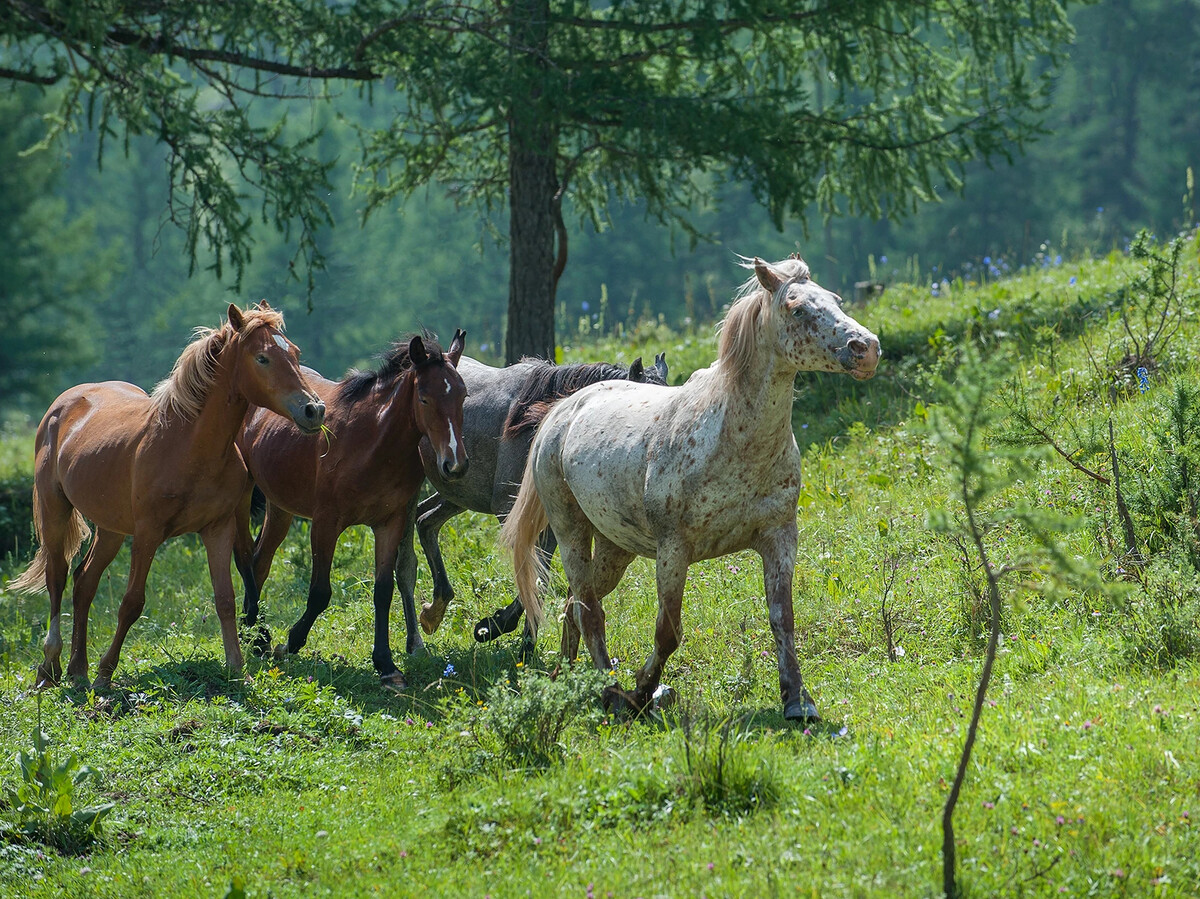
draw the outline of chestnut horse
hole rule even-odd
[[[861,380],[873,376],[880,357],[878,338],[840,310],[837,296],[815,284],[804,261],[794,258],[772,265],[754,259],[755,277],[746,282],[723,323],[716,362],[678,387],[656,387],[611,380],[586,388],[549,408],[534,439],[517,500],[502,530],[502,540],[513,552],[517,588],[528,618],[541,621],[538,579],[546,565],[535,544],[548,522],[557,537],[570,591],[562,638],[563,656],[574,659],[581,632],[597,668],[612,669],[605,641],[603,598],[614,589],[635,555],[655,558],[658,602],[654,649],[638,673],[632,695],[613,685],[604,697],[610,705],[643,710],[651,701],[665,663],[682,639],[681,604],[689,564],[751,547],[762,557],[767,605],[775,642],[784,714],[787,719],[817,719],[817,710],[801,679],[795,645],[791,586],[797,551],[797,502],[801,482],[800,455],[791,428],[793,380],[800,369],[846,372]]]
[[[68,676],[85,685],[88,667],[86,639],[90,607],[101,575],[117,554],[126,535],[132,535],[130,571],[112,644],[99,662],[95,690],[108,688],[127,632],[144,609],[146,579],[157,548],[170,537],[198,531],[206,550],[227,665],[236,674],[242,665],[230,564],[235,532],[235,512],[249,479],[234,441],[250,403],[269,409],[310,433],[321,429],[325,408],[300,371],[298,349],[283,336],[283,316],[265,304],[244,312],[230,304],[227,322],[217,330],[201,328],[152,395],[123,381],[80,385],[65,391],[49,408],[37,430],[33,502],[35,527],[40,547],[28,570],[8,586],[30,594],[45,587],[50,595],[50,625],[44,643],[44,660],[38,669],[39,686],[54,683],[61,677],[60,609],[69,564],[90,532],[84,518],[96,524],[96,537],[74,574],[73,625]]]
[[[425,476],[418,445],[425,436],[434,448],[439,472],[446,480],[461,477],[467,470],[467,455],[462,439],[462,411],[466,389],[456,367],[464,348],[465,332],[457,331],[448,351],[418,335],[394,345],[376,372],[352,372],[340,382],[327,381],[312,371],[309,378],[327,406],[330,436],[308,436],[265,412],[250,413],[238,442],[255,483],[267,499],[266,517],[256,542],[250,543],[248,492],[239,510],[235,559],[246,586],[245,622],[252,626],[257,620],[259,594],[294,516],[311,519],[312,571],[305,612],[290,630],[287,643],[276,648],[276,656],[300,651],[317,617],[328,606],[331,596],[330,574],[337,537],[350,526],[363,523],[372,529],[375,542],[374,592],[375,622],[372,660],[384,686],[402,690],[406,683],[394,663],[387,630],[394,584],[393,564],[409,518],[408,509]],[[414,615],[406,605],[406,619]],[[416,621],[407,621],[411,633]]]

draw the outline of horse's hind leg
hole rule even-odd
[[[597,668],[606,671],[612,670],[612,662],[607,650],[605,627],[605,614],[602,601],[617,585],[634,556],[598,533],[594,533],[594,550],[576,545],[570,548],[565,541],[559,546],[571,593],[568,599],[567,615],[573,619],[572,625],[581,635]],[[567,646],[569,626],[564,625],[564,647],[570,651],[578,651],[578,637],[574,642],[574,647]]]
[[[446,521],[464,511],[463,507],[457,506],[435,493],[418,506],[417,534],[429,565],[433,582],[433,602],[424,604],[419,617],[422,628],[428,634],[432,634],[438,629],[455,591],[449,581],[440,549],[439,540],[440,530]]]
[[[55,483],[35,488],[35,498],[41,507],[34,512],[40,516],[41,551],[45,554],[45,583],[50,599],[50,612],[48,630],[43,644],[44,658],[36,673],[36,683],[39,688],[57,684],[62,676],[61,655],[63,644],[61,633],[61,613],[62,597],[65,590],[70,560],[67,556],[67,544],[71,539],[70,533],[74,519],[74,509]]]
[[[111,563],[123,544],[124,535],[98,528],[93,542],[83,560],[73,574],[73,616],[71,653],[67,674],[81,687],[86,687],[88,666],[87,635],[90,609],[103,573]]]
[[[515,599],[505,608],[496,610],[490,617],[483,619],[476,624],[474,635],[477,642],[488,642],[515,630],[520,623],[524,610],[519,599]],[[539,536],[538,551],[547,567],[557,547],[557,542],[551,529],[546,527]],[[533,637],[532,628],[527,621],[523,636],[522,653],[533,653]],[[576,634],[576,647],[578,643],[578,634]]]
[[[108,689],[111,685],[111,679],[119,660],[122,644],[129,630],[143,611],[145,603],[145,584],[157,547],[162,543],[161,539],[152,539],[135,535],[132,546],[129,579],[118,612],[118,624],[110,647],[100,659],[97,676],[93,686],[96,691]]]
[[[261,529],[253,545],[252,564],[250,565],[251,577],[246,582],[246,593],[243,606],[246,623],[251,624],[257,621],[259,602],[265,582],[269,576],[274,556],[286,538],[293,518],[291,514],[268,500]],[[249,507],[246,507],[246,531],[235,540],[235,547],[238,540],[248,539],[249,530]]]

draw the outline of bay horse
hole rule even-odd
[[[459,329],[446,352],[435,341],[418,335],[392,345],[377,371],[352,372],[336,383],[311,372],[310,380],[326,405],[330,437],[306,435],[282,420],[259,410],[248,415],[238,442],[254,482],[267,499],[266,514],[257,541],[250,543],[250,493],[239,508],[235,560],[245,583],[244,622],[252,626],[257,620],[259,596],[276,552],[296,515],[311,519],[312,572],[305,611],[275,652],[278,657],[301,650],[317,617],[327,608],[331,597],[330,572],[338,536],[353,524],[368,525],[374,534],[374,642],[372,661],[384,687],[400,690],[407,684],[394,662],[387,630],[394,583],[393,564],[409,519],[409,507],[425,477],[418,445],[424,437],[431,443],[440,476],[450,482],[469,470],[462,420],[466,387],[456,368],[464,348],[465,332]]]
[[[814,702],[802,683],[795,647],[792,582],[797,550],[797,501],[801,483],[800,454],[790,425],[794,376],[801,370],[845,372],[860,380],[872,377],[881,355],[877,337],[841,310],[838,297],[812,280],[808,266],[796,257],[774,264],[742,261],[755,275],[742,286],[721,327],[717,360],[678,387],[657,388],[607,381],[585,389],[548,408],[534,440],[515,505],[502,529],[501,540],[513,555],[518,594],[535,628],[543,616],[537,586],[546,564],[536,551],[537,537],[548,523],[557,537],[570,592],[561,646],[567,662],[575,658],[581,633],[595,665],[606,672],[612,668],[605,637],[603,602],[636,554],[655,559],[658,605],[653,650],[639,671],[631,694],[614,684],[604,694],[609,707],[642,711],[650,704],[665,663],[682,639],[681,604],[689,564],[751,547],[761,555],[770,625],[774,636],[784,714],[790,720],[819,720]]]
[[[325,407],[300,370],[298,349],[283,336],[283,316],[264,302],[245,312],[230,304],[226,322],[218,329],[198,328],[169,375],[149,395],[132,384],[114,381],[79,385],[59,395],[40,422],[35,442],[34,523],[40,547],[28,569],[8,586],[30,594],[45,587],[50,594],[50,624],[44,643],[44,660],[38,669],[38,686],[56,683],[61,676],[60,608],[69,565],[90,533],[85,518],[96,526],[96,536],[74,575],[71,651],[68,674],[80,684],[87,682],[87,626],[90,607],[102,574],[115,557],[127,534],[132,536],[130,572],[111,646],[99,662],[94,689],[108,689],[126,634],[144,609],[146,580],[156,550],[167,538],[198,531],[205,546],[228,669],[237,674],[242,665],[230,564],[235,532],[235,512],[249,479],[234,441],[250,403],[270,410],[306,432],[319,432],[324,420]]]
[[[503,522],[514,502],[537,423],[529,424],[526,417],[541,404],[555,401],[597,381],[615,379],[665,385],[668,374],[665,353],[659,353],[652,367],[644,367],[640,356],[628,368],[605,362],[558,365],[531,357],[499,369],[464,355],[457,366],[469,393],[463,407],[462,439],[472,464],[465,476],[452,480],[442,476],[435,453],[427,438],[420,443],[426,477],[435,491],[415,509],[417,533],[433,579],[433,602],[424,604],[418,621],[427,635],[436,632],[454,595],[440,551],[439,534],[444,523],[466,510],[494,515]],[[416,561],[411,522],[401,542],[396,565],[397,579],[408,622],[414,620]],[[509,605],[477,623],[473,633],[477,642],[486,642],[517,629],[524,609],[516,598]],[[549,560],[558,544],[549,528],[540,535],[539,548]],[[411,653],[424,646],[420,631],[410,628],[406,649]]]

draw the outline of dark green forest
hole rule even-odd
[[[34,416],[62,388],[84,380],[125,379],[148,387],[166,374],[195,325],[216,325],[227,303],[265,299],[285,311],[290,336],[303,348],[305,362],[331,376],[367,363],[395,337],[423,326],[446,336],[464,326],[471,355],[498,361],[508,292],[506,218],[456,204],[453,190],[433,185],[365,214],[361,149],[354,125],[386,114],[366,91],[343,86],[332,104],[312,104],[306,116],[291,115],[284,126],[298,138],[312,137],[322,159],[332,163],[327,201],[333,223],[316,235],[325,262],[309,292],[305,273],[296,269],[296,233],[280,233],[263,217],[253,232],[253,256],[239,283],[230,267],[201,252],[194,262],[178,223],[188,214],[170,194],[166,152],[154,138],[99,131],[86,115],[71,125],[66,139],[39,146],[51,123],[55,90],[17,84],[0,95],[0,214],[7,250],[0,258],[0,409]],[[823,214],[814,206],[805,217],[789,216],[781,232],[746,184],[712,182],[710,201],[690,213],[698,235],[665,225],[642,204],[615,195],[598,223],[564,202],[572,257],[557,290],[559,344],[574,345],[582,332],[627,330],[660,318],[675,326],[711,327],[740,279],[736,253],[778,258],[799,250],[819,281],[851,297],[856,281],[928,283],[934,293],[943,279],[990,280],[1025,266],[1060,265],[1063,259],[1124,246],[1140,227],[1168,235],[1197,222],[1193,173],[1200,167],[1200,9],[1196,0],[1113,0],[1072,9],[1075,39],[1054,75],[1052,100],[1040,116],[1043,133],[1022,152],[962,164],[962,193],[943,183],[913,211],[889,207],[889,196],[878,197],[885,218]],[[270,119],[270,98],[262,99],[264,119]]]

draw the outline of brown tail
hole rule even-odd
[[[46,590],[46,573],[47,563],[50,553],[56,551],[63,552],[68,563],[78,552],[80,547],[90,534],[90,530],[82,516],[77,510],[72,509],[69,521],[60,547],[49,547],[43,541],[43,510],[39,501],[38,489],[35,483],[33,491],[33,512],[35,533],[40,546],[28,568],[19,576],[8,583],[7,589],[14,592],[32,594]]]
[[[544,578],[547,570],[545,561],[537,550],[539,536],[548,524],[548,516],[534,485],[532,472],[534,455],[531,451],[528,457],[519,491],[513,507],[506,519],[501,531],[500,540],[513,558],[514,576],[520,601],[530,619],[539,627],[543,620],[543,611],[538,585],[539,578]]]

